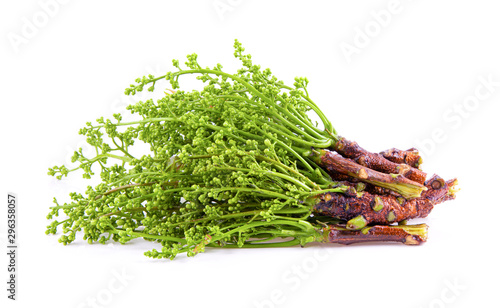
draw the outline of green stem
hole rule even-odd
[[[128,232],[124,230],[117,228],[116,229],[108,230],[107,232],[115,234],[119,234],[119,231],[123,231],[127,232],[128,235],[131,235],[135,237],[151,238],[153,239],[169,241],[176,242],[186,245],[187,243],[186,239],[168,236],[158,235],[149,234],[141,232],[131,231],[133,232]]]
[[[80,165],[79,166],[72,169],[68,170],[68,172],[72,172],[82,168],[83,166],[97,162],[104,158],[114,158],[120,160],[121,160],[124,162],[128,162],[132,161],[132,159],[127,157],[120,156],[108,153],[104,153],[106,154],[100,154],[91,159],[90,159],[85,162],[80,163]]]
[[[239,246],[236,244],[227,244],[223,246],[221,246],[214,244],[209,244],[208,246],[220,248],[270,248],[289,247],[299,245],[301,241],[297,238],[287,241],[283,242],[269,243],[256,243],[258,244],[250,243],[246,243],[241,246]],[[276,237],[272,237],[274,238],[278,237],[277,235]]]
[[[295,125],[278,113],[269,111],[272,109],[266,108],[261,108],[267,113],[277,118],[284,124],[295,131],[298,134],[310,140],[315,141],[313,143],[324,142],[324,136],[316,134],[314,131],[307,131],[310,133],[320,138],[319,140],[314,138],[310,135],[305,133],[304,131],[297,127],[297,124],[303,127],[307,130],[309,127],[296,118],[292,115],[285,109],[275,104],[274,107],[283,112],[287,114],[292,120],[295,119],[296,124]],[[228,95],[222,95],[218,97],[224,97],[236,99],[240,99],[251,104],[255,106],[255,103],[251,100],[247,98],[243,97]],[[263,122],[267,124],[271,124],[272,122]],[[281,129],[284,127],[277,126]],[[273,123],[274,125],[278,124]],[[260,106],[256,106],[258,108]],[[282,131],[279,132],[282,133]]]
[[[278,177],[284,179],[297,185],[305,189],[310,191],[312,187],[310,187],[296,179],[287,175],[281,173],[270,171],[253,170],[245,168],[239,168],[226,166],[223,168],[218,168],[216,169],[223,170],[230,170],[246,172],[248,173],[253,172],[269,175]]]

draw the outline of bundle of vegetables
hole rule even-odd
[[[47,234],[55,234],[61,225],[64,234],[59,239],[64,245],[74,241],[77,232],[83,231],[84,241],[104,243],[111,239],[124,243],[138,237],[161,243],[162,250],[153,249],[144,254],[157,258],[173,258],[180,252],[191,256],[203,251],[207,247],[280,247],[319,242],[348,244],[369,241],[397,241],[407,244],[419,244],[427,239],[426,224],[406,225],[408,219],[427,216],[435,204],[454,198],[456,180],[445,181],[437,176],[429,178],[419,168],[422,160],[415,149],[404,151],[393,149],[379,153],[372,153],[338,135],[330,122],[308,95],[306,78],[296,78],[292,88],[275,78],[270,71],[252,63],[251,56],[243,53],[244,49],[236,40],[234,54],[243,64],[236,74],[225,73],[220,64],[213,68],[203,68],[198,64],[196,53],[187,57],[186,68],[182,68],[176,59],[172,63],[177,70],[160,77],[149,76],[137,79],[126,91],[126,95],[133,95],[145,88],[152,92],[159,81],[168,80],[173,88],[162,99],[141,101],[126,108],[138,119],[130,122],[122,122],[122,115],[116,113],[113,120],[101,118],[80,130],[97,154],[87,158],[81,149],[75,152],[72,161],[77,163],[77,167],[55,166],[48,173],[60,179],[72,171],[83,170],[83,178],[93,178],[95,167],[99,168],[101,182],[94,187],[88,186],[85,194],[71,193],[71,202],[52,206],[48,220],[62,212],[68,217],[61,221],[54,220],[48,227]],[[194,75],[206,84],[201,91],[173,91],[179,88],[179,78],[184,75]],[[150,151],[145,153],[138,152],[140,142],[148,144]],[[320,119],[321,126],[312,123],[310,113]]]

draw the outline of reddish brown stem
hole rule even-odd
[[[435,175],[426,182],[427,191],[423,192],[421,197],[409,200],[391,195],[378,195],[367,192],[354,194],[344,193],[326,193],[318,196],[317,202],[313,207],[313,213],[329,216],[348,221],[347,226],[348,229],[359,229],[371,224],[388,224],[418,217],[426,217],[436,204],[443,202],[447,200],[454,199],[456,180],[454,179],[447,182]]]
[[[426,187],[421,184],[408,179],[400,174],[388,174],[376,171],[364,166],[360,165],[349,159],[343,157],[335,152],[326,150],[322,150],[318,151],[314,151],[316,156],[314,158],[318,164],[329,172],[335,172],[349,176],[371,184],[392,190],[400,194],[404,197],[408,199],[420,197],[422,191],[426,190]]]
[[[422,159],[417,149],[416,148],[412,148],[405,151],[394,148],[380,152],[381,155],[388,160],[400,164],[406,164],[412,167],[417,168],[422,164]]]
[[[359,164],[368,168],[385,173],[400,174],[409,179],[415,182],[422,184],[425,182],[426,177],[426,173],[407,164],[403,163],[395,163],[385,158],[382,154],[369,152],[362,148],[355,142],[350,141],[342,137],[333,145],[333,149],[344,157],[352,159]]]
[[[352,187],[358,192],[367,192],[376,195],[392,195],[396,197],[402,197],[401,195],[391,190],[371,184],[360,182],[359,180],[345,176],[348,180],[344,180],[344,177],[338,177],[335,175],[330,174],[333,180],[343,185]]]
[[[409,245],[418,245],[427,240],[427,234],[428,226],[424,224],[419,225],[393,226],[384,226],[378,225],[365,228],[361,230],[354,231],[338,226],[332,226],[326,227],[324,231],[325,237],[325,241],[331,243],[345,244],[346,245],[364,242],[400,242]]]
[[[353,183],[357,183],[361,181],[360,180],[356,178],[350,177],[349,175],[343,174],[340,173],[336,171],[326,170],[328,174],[329,174],[333,181],[345,181]]]

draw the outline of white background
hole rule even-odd
[[[499,282],[498,189],[499,84],[484,89],[480,78],[500,81],[500,5],[494,1],[432,1],[428,0],[374,1],[132,1],[29,1],[2,1],[0,9],[1,159],[1,199],[6,209],[6,192],[16,192],[19,199],[19,269],[18,302],[6,300],[7,259],[3,250],[0,259],[1,307],[135,307],[207,306],[234,307],[498,307]],[[447,178],[458,177],[461,189],[456,200],[437,206],[428,218],[420,220],[430,225],[429,241],[418,248],[395,244],[340,246],[334,245],[254,250],[211,250],[194,258],[179,257],[174,261],[148,259],[142,253],[158,245],[138,240],[126,245],[87,245],[80,240],[64,248],[54,236],[45,236],[46,215],[54,195],[64,200],[70,190],[83,190],[86,184],[77,173],[59,182],[46,175],[48,166],[65,163],[83,141],[76,133],[86,122],[121,111],[131,101],[122,91],[136,78],[148,73],[161,74],[171,67],[171,58],[183,59],[187,53],[196,52],[203,67],[221,63],[230,71],[237,69],[231,48],[236,37],[242,42],[255,61],[288,83],[296,76],[307,76],[310,81],[309,93],[333,123],[339,133],[373,152],[395,147],[403,149],[417,145],[425,156],[423,170]],[[1,245],[6,246],[6,210],[0,211]],[[349,47],[356,52],[348,56],[341,49]],[[27,32],[34,18],[36,25]]]

